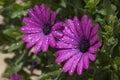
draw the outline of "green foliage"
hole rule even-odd
[[[11,59],[8,58],[5,60],[8,65],[8,67],[3,75],[3,77],[7,77],[8,78],[11,73],[18,73],[23,80],[30,80],[31,75],[32,76],[37,76],[37,80],[120,80],[120,29],[120,0],[23,0],[21,1],[25,4],[19,4],[14,0],[0,0],[0,13],[4,18],[4,23],[0,25],[0,51],[5,53],[14,52],[15,56]],[[23,25],[22,20],[23,17],[28,15],[27,14],[28,9],[32,8],[36,4],[41,5],[39,4],[44,3],[52,9],[50,10],[56,10],[57,12],[57,20],[61,20],[64,21],[68,18],[73,18],[76,14],[80,19],[83,14],[87,14],[89,17],[93,19],[93,24],[97,22],[98,23],[100,24],[99,32],[100,40],[101,40],[103,44],[101,48],[97,53],[97,57],[95,62],[91,62],[89,70],[84,71],[82,75],[78,76],[76,73],[72,76],[70,76],[66,73],[62,73],[61,71],[62,65],[56,65],[55,63],[55,59],[54,50],[50,48],[48,52],[44,53],[40,52],[38,55],[34,55],[31,50],[33,49],[27,49],[25,48],[25,44],[21,42],[21,39],[23,35],[20,31],[20,27]],[[24,68],[30,65],[31,65],[33,59],[36,59],[41,64],[36,68],[42,71],[42,75],[37,75],[33,73],[30,74],[24,71]],[[5,47],[7,46],[8,48]],[[93,72],[88,72],[91,71]]]

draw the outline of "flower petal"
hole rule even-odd
[[[46,36],[44,36],[42,44],[42,51],[45,52],[48,50],[48,44],[49,46],[48,41],[48,37]]]
[[[56,43],[54,38],[52,34],[49,35],[49,40],[48,41],[51,47],[55,47],[56,46],[55,42]]]
[[[32,40],[36,35],[38,35],[38,33],[36,34],[26,34],[22,39],[23,42],[28,42]]]
[[[76,58],[77,53],[76,55],[72,56],[64,65],[62,69],[64,73],[65,72],[69,71],[71,67],[73,64],[72,64],[73,62]]]
[[[26,48],[30,48],[31,47],[41,38],[41,34],[36,35],[34,38],[33,38],[27,43]]]
[[[34,12],[31,8],[28,12],[29,16],[35,21],[38,23],[40,22],[40,21],[35,12],[35,10]]]
[[[91,30],[91,34],[90,37],[92,37],[97,33],[99,26],[99,24],[95,24],[92,28]]]
[[[78,47],[71,44],[68,44],[61,41],[58,41],[56,47],[57,48],[63,49],[67,49],[71,48],[72,49],[73,48],[74,49]]]
[[[57,30],[56,31],[52,31],[53,36],[57,38],[58,39],[62,38],[63,37],[63,33]]]
[[[92,26],[92,21],[93,20],[89,19],[85,29],[86,29],[85,32],[86,39],[89,39],[91,26]]]
[[[58,54],[56,55],[59,55],[56,60],[56,63],[60,63],[66,60],[71,57],[77,53],[78,53],[78,50],[64,50],[56,53]],[[59,53],[62,52],[64,53]]]
[[[96,55],[91,53],[89,53],[89,58],[92,62],[93,61],[96,59]]]
[[[93,36],[90,40],[90,45],[92,46],[98,39],[98,35],[97,34]]]
[[[55,23],[54,22],[56,17],[56,12],[52,12],[51,17],[51,25]]]
[[[82,54],[80,54],[78,53],[75,58],[71,66],[69,71],[69,75],[73,75],[74,72],[80,59]]]
[[[57,22],[52,28],[52,30],[57,30],[63,28],[64,23],[62,22]]]
[[[89,53],[85,53],[83,56],[83,65],[84,69],[88,69],[89,65]]]
[[[66,36],[63,36],[61,40],[62,41],[69,44],[76,45],[74,46],[78,45],[78,42],[71,38]]]
[[[73,20],[74,24],[76,27],[75,27],[78,35],[79,35],[81,39],[83,35],[83,34],[80,23],[79,19],[75,16]]]
[[[68,19],[67,21],[68,27],[69,27],[71,31],[78,40],[79,38],[79,37],[76,30],[75,26],[72,20]]]
[[[21,27],[21,32],[28,33],[37,33],[40,32],[38,33],[42,32],[41,28],[29,26],[25,26]]]
[[[37,54],[41,49],[42,44],[44,41],[43,42],[43,38],[42,36],[36,44],[34,48],[34,53]]]
[[[88,23],[88,19],[87,15],[84,15],[81,20],[82,29],[84,33],[85,36],[86,27],[87,23]]]
[[[38,26],[39,28],[41,25],[37,23],[30,18],[25,18],[27,17],[23,18],[23,22],[27,25],[31,26],[31,25],[34,27]],[[33,25],[34,25],[35,26],[33,26]]]
[[[82,56],[78,63],[77,70],[78,75],[81,75],[83,70],[83,59]]]

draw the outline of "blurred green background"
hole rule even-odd
[[[0,0],[0,17],[2,17],[0,20],[0,50],[1,54],[6,54],[15,53],[15,55],[12,59],[8,58],[5,59],[5,61],[8,65],[7,69],[6,70],[3,75],[3,77],[8,78],[10,74],[14,73],[18,73],[23,80],[31,80],[30,78],[31,76],[35,76],[37,77],[33,80],[120,80],[120,0]],[[20,27],[24,25],[22,21],[22,17],[27,16],[27,13],[28,9],[33,8],[35,4],[41,5],[41,3],[43,3],[47,6],[51,8],[52,11],[56,11],[57,12],[57,16],[56,21],[60,21],[58,20],[64,21],[68,18],[73,18],[76,14],[79,18],[80,19],[82,15],[86,14],[91,18],[93,19],[93,24],[95,23],[99,23],[100,27],[98,33],[103,44],[101,48],[97,53],[97,57],[95,62],[90,62],[90,67],[87,71],[86,69],[81,76],[77,76],[76,71],[73,76],[70,76],[66,73],[62,73],[61,70],[63,64],[56,65],[55,62],[55,58],[54,51],[51,47],[47,53],[43,55],[41,51],[38,55],[33,55],[32,49],[26,49],[25,47],[25,43],[22,42],[21,39],[24,34],[20,32]],[[41,64],[34,69],[42,71],[41,72],[41,74],[36,74],[24,71],[26,67],[27,68],[29,72],[29,69],[33,60],[35,60],[39,63]]]

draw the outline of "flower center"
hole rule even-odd
[[[84,53],[87,52],[90,46],[89,41],[88,40],[84,40],[80,42],[79,46],[79,50]]]
[[[51,26],[47,25],[44,25],[43,29],[43,33],[46,35],[48,35],[51,31]]]

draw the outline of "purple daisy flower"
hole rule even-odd
[[[21,80],[18,74],[11,74],[10,76],[10,80]]]
[[[87,15],[84,15],[81,20],[81,23],[76,16],[75,16],[73,20],[69,19],[68,18],[66,25],[65,23],[65,27],[63,31],[64,36],[60,39],[58,40],[61,40],[57,42],[57,46],[55,46],[59,49],[56,53],[57,56],[56,63],[60,63],[64,61],[66,61],[66,62],[63,67],[63,69],[62,67],[63,72],[67,72],[68,71],[71,76],[74,72],[77,67],[77,71],[78,75],[81,75],[83,70],[84,69],[88,69],[89,65],[89,60],[94,61],[96,57],[96,54],[95,54],[102,44],[99,40],[98,42],[98,38],[97,31],[99,26],[100,25],[96,24],[92,27],[92,20],[90,19],[88,19]]]
[[[30,48],[30,47],[34,46],[34,53],[36,53],[36,54],[42,49],[43,52],[46,52],[48,49],[49,44],[51,47],[55,47],[56,43],[55,38],[53,37],[59,38],[63,35],[59,30],[63,24],[62,22],[57,22],[55,25],[54,23],[56,16],[56,12],[54,12],[50,13],[50,9],[42,4],[40,7],[36,5],[34,6],[34,10],[31,9],[28,11],[29,17],[25,17],[23,20],[23,21],[26,25],[21,28],[21,32],[26,33],[24,37],[22,39],[23,42],[27,42],[26,48]]]

